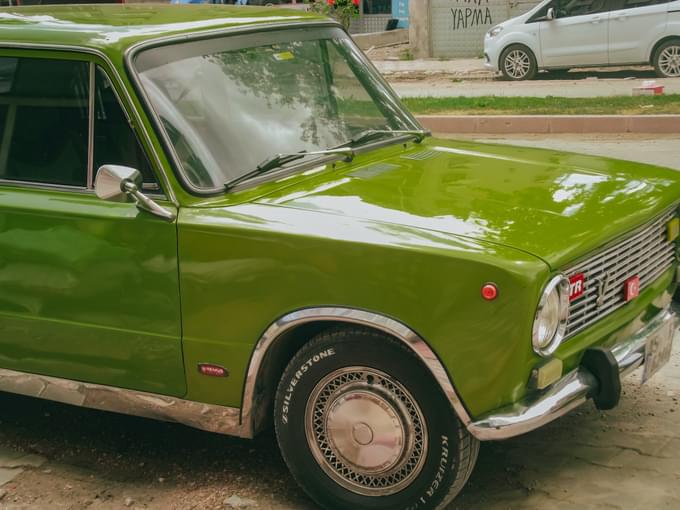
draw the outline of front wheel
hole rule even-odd
[[[536,59],[532,51],[525,46],[516,44],[518,45],[511,45],[502,52],[500,60],[500,65],[501,71],[505,79],[514,81],[529,80],[534,79],[538,71]]]
[[[680,39],[668,41],[660,46],[655,53],[653,60],[654,67],[658,76],[667,78],[680,77]]]
[[[322,507],[332,509],[440,508],[456,496],[469,477],[477,457],[479,444],[460,423],[447,400],[425,367],[408,348],[389,337],[366,329],[332,329],[319,335],[299,351],[289,364],[279,384],[275,405],[275,423],[277,436],[283,456],[297,482]]]

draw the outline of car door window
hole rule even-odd
[[[87,179],[88,117],[88,66],[87,62],[30,58],[0,57],[0,179],[84,187]]]
[[[556,3],[556,13],[558,18],[564,18],[599,13],[607,10],[607,0],[558,0]]]
[[[620,0],[618,9],[629,9],[634,8],[651,6],[655,5],[668,3],[673,0]]]
[[[112,164],[126,166],[137,169],[142,174],[144,182],[144,188],[151,191],[160,190],[145,152],[141,146],[126,116],[110,81],[103,69],[97,66],[95,80],[94,172],[104,164]]]

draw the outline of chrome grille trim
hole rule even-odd
[[[667,223],[677,215],[675,206],[651,222],[635,231],[624,239],[606,248],[594,255],[566,269],[563,273],[569,277],[580,273],[584,273],[584,295],[570,303],[570,311],[565,339],[570,338],[626,304],[623,288],[627,279],[635,275],[639,275],[641,292],[671,267],[676,259],[676,243],[667,241]],[[605,279],[609,280],[602,291],[601,306],[597,304],[600,292],[599,287]]]

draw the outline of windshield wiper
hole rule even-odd
[[[375,138],[381,135],[409,135],[414,137],[416,143],[421,143],[425,138],[431,134],[430,131],[424,130],[381,130],[371,129],[362,132],[355,136],[350,140],[340,145],[339,147],[353,147]]]
[[[229,190],[233,188],[237,185],[272,170],[279,168],[288,163],[310,156],[339,155],[345,155],[345,162],[351,162],[355,156],[355,152],[350,148],[336,148],[309,152],[304,150],[296,153],[280,153],[268,158],[262,162],[253,170],[241,176],[231,180],[224,184],[225,190]]]

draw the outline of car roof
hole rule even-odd
[[[300,10],[266,7],[252,7],[200,4],[196,5],[142,4],[99,4],[95,5],[49,5],[0,8],[0,46],[37,45],[81,47],[102,51],[115,60],[120,61],[126,49],[135,43],[175,35],[188,34],[247,26],[270,25],[326,19]]]

